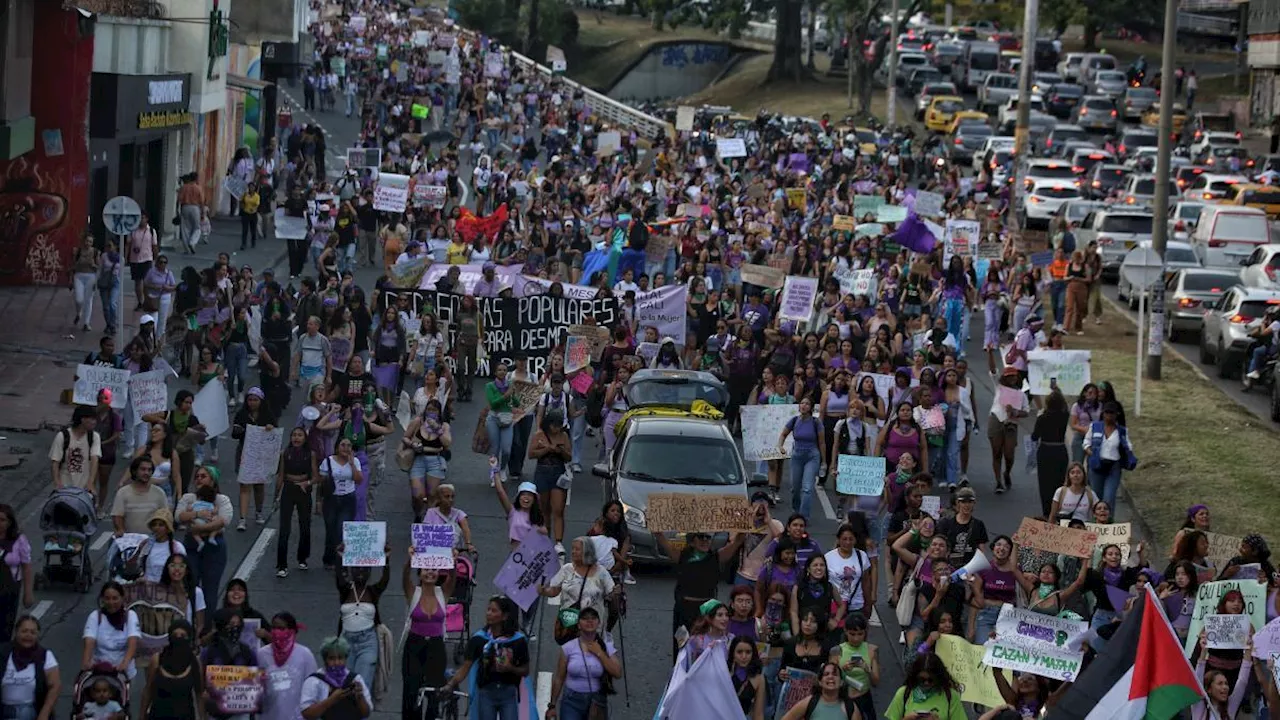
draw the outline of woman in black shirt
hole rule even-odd
[[[308,441],[307,431],[301,427],[295,427],[290,434],[289,443],[282,454],[282,460],[276,485],[276,503],[280,508],[280,523],[277,544],[277,577],[283,578],[288,576],[287,555],[294,511],[298,514],[299,536],[296,558],[299,569],[306,570],[310,552],[310,528],[312,512],[312,488],[318,477],[317,458]]]
[[[1037,417],[1031,437],[1033,442],[1038,442],[1036,454],[1038,483],[1043,516],[1048,517],[1056,490],[1064,484],[1069,459],[1065,438],[1070,421],[1070,415],[1066,401],[1060,390],[1055,388],[1047,398],[1045,411]]]
[[[672,630],[674,634],[681,627],[689,630],[701,615],[701,604],[717,597],[722,565],[731,560],[749,533],[739,533],[735,539],[716,552],[711,551],[711,535],[704,533],[690,533],[686,536],[688,545],[682,548],[675,547],[668,540],[665,533],[654,533],[654,538],[660,551],[676,564],[677,583],[675,587]],[[679,643],[673,639],[673,663],[679,654]]]

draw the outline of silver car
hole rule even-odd
[[[1123,100],[1120,104],[1125,120],[1140,119],[1142,115],[1158,103],[1159,97],[1157,92],[1154,88],[1146,87],[1129,87],[1124,92]]]
[[[1239,275],[1228,270],[1199,268],[1186,268],[1172,273],[1166,281],[1166,317],[1165,326],[1167,338],[1172,342],[1178,341],[1185,335],[1197,335],[1200,331],[1204,320],[1205,308],[1213,306],[1227,289],[1239,282]]]
[[[1123,94],[1128,86],[1126,74],[1120,71],[1106,70],[1099,70],[1089,85],[1088,93],[1102,95],[1115,98]]]
[[[1110,97],[1098,95],[1089,95],[1084,98],[1076,108],[1072,116],[1073,123],[1089,130],[1114,133],[1117,127],[1118,119],[1118,113],[1113,101]]]
[[[1244,369],[1245,355],[1253,340],[1249,333],[1253,322],[1262,318],[1269,307],[1280,305],[1280,291],[1251,288],[1241,285],[1235,285],[1225,292],[1220,299],[1205,311],[1200,338],[1199,359],[1202,364],[1216,364],[1219,378],[1231,378],[1237,376]]]
[[[1179,270],[1202,267],[1199,259],[1190,245],[1184,242],[1171,241],[1167,243],[1165,255],[1165,276],[1166,280]],[[1138,305],[1140,292],[1129,283],[1122,273],[1117,283],[1117,295],[1119,300],[1126,300],[1132,309],[1137,309]],[[1152,248],[1152,241],[1139,243],[1139,247]]]

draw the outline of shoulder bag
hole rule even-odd
[[[903,586],[895,610],[899,625],[904,628],[909,627],[916,611],[916,599],[919,589],[917,576],[923,564],[924,558],[921,554]]]

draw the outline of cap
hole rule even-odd
[[[270,268],[266,268],[261,272],[262,276],[267,277],[274,277],[274,270]]]
[[[521,493],[527,492],[533,494],[536,498],[538,494],[537,486],[532,482],[525,481],[521,483],[517,488],[517,496]]]
[[[701,615],[710,615],[714,613],[716,609],[724,605],[720,600],[712,598],[701,604],[699,610]]]
[[[482,271],[485,272],[496,270],[496,264],[492,262],[485,262],[482,266]]]
[[[245,392],[246,397],[256,397],[260,399],[264,399],[265,395],[263,391],[260,387],[254,386]]]
[[[956,493],[955,498],[958,500],[965,500],[969,499],[976,500],[976,493],[972,487],[962,487]]]
[[[770,503],[770,495],[764,491],[756,491],[751,496],[750,501],[751,503],[762,502]]]
[[[139,325],[153,324],[155,323],[155,319],[152,315],[148,314],[143,314],[139,319]]]

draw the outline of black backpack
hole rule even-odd
[[[809,697],[804,717],[809,719],[816,710],[817,706],[821,699],[821,694],[816,692]],[[855,701],[851,698],[842,695],[841,699],[844,709],[846,718],[852,717],[857,708]]]

